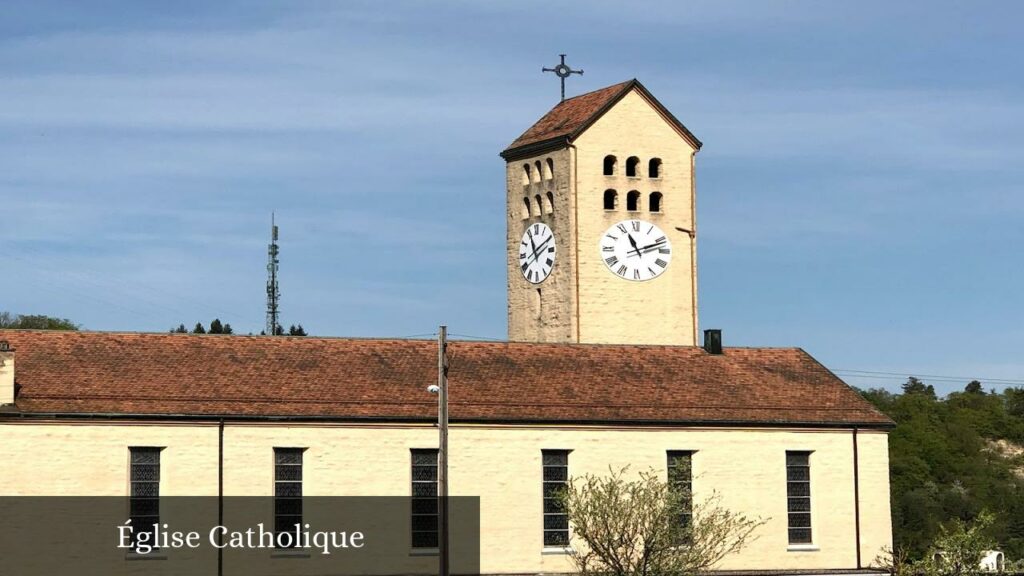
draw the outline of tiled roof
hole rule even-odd
[[[670,122],[699,148],[701,144],[699,140],[649,93],[638,80],[634,79],[564,100],[554,107],[506,148],[503,152],[503,156],[514,156],[517,150],[549,141],[563,139],[572,140],[630,90],[637,89],[665,116],[666,120]]]
[[[15,351],[17,411],[23,414],[198,415],[427,421],[436,417],[436,401],[425,388],[436,381],[437,342],[424,340],[348,339],[0,330],[0,340],[7,340]],[[663,423],[668,424],[845,425],[888,426],[892,422],[801,349],[726,348],[723,355],[712,355],[697,347],[546,344],[454,341],[449,344],[450,413],[453,421]]]

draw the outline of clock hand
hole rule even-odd
[[[636,252],[637,255],[644,254],[651,252],[664,246],[668,241],[662,241],[660,242],[656,242],[652,244],[647,245],[642,248],[638,248],[629,252],[629,253]]]
[[[640,255],[638,246],[631,234],[627,233],[628,238],[630,243],[633,247],[633,250],[628,253],[627,252],[627,256],[632,252],[636,252],[638,257]]]
[[[532,255],[532,260],[528,261],[528,264],[539,259],[540,254],[544,247],[551,241],[552,237],[549,237],[543,241],[540,245],[536,247]]]

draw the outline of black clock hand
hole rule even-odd
[[[636,252],[638,257],[640,254],[639,249],[637,244],[631,234],[627,233],[628,238],[630,243],[633,247],[633,251],[630,251],[627,255],[627,256],[632,252]]]
[[[664,246],[668,242],[664,240],[662,241],[653,243],[629,252],[636,252],[637,255],[644,254],[651,252]]]
[[[532,260],[526,263],[529,264],[533,261],[538,260],[541,252],[545,246],[549,243],[552,238],[553,237],[549,237],[543,241],[540,245],[536,247],[532,255]]]

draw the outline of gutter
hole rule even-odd
[[[218,423],[222,421],[229,422],[382,423],[436,424],[433,417],[358,416],[304,415],[253,415],[205,414],[101,413],[19,413],[0,414],[0,422],[16,420],[129,420]],[[708,427],[836,429],[845,430],[859,429],[874,430],[891,430],[895,424],[881,422],[866,422],[826,421],[816,422],[780,420],[763,422],[744,420],[635,420],[613,419],[561,419],[497,418],[493,419],[453,418],[451,423],[489,425],[493,424],[510,425],[576,425],[656,427]]]

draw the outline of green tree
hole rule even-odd
[[[0,328],[19,329],[52,330],[66,330],[77,331],[81,327],[70,320],[42,315],[13,315],[8,312],[0,312]]]
[[[985,552],[992,549],[996,543],[988,533],[996,518],[988,511],[982,511],[971,523],[958,519],[954,519],[940,528],[940,533],[934,544],[929,557],[924,563],[927,573],[939,576],[973,576],[981,573],[980,564]]]
[[[223,334],[224,332],[223,326],[219,318],[216,318],[212,321],[211,321],[208,333],[211,334]]]
[[[969,394],[985,394],[981,383],[977,380],[973,380],[967,384],[965,388],[965,392]]]
[[[665,481],[654,470],[642,471],[637,479],[626,479],[627,468],[604,476],[589,475],[572,480],[558,498],[559,505],[566,513],[576,539],[570,555],[578,573],[582,576],[682,576],[706,571],[717,565],[722,559],[743,549],[754,537],[753,532],[765,522],[721,508],[717,496],[695,503],[688,493]],[[687,511],[692,511],[691,521],[683,523],[682,518]]]
[[[173,333],[187,333],[188,331],[184,325],[183,323],[176,328],[172,328],[170,332]]]
[[[206,330],[201,322],[197,322],[195,326],[192,331],[193,334],[206,334]]]
[[[303,328],[301,324],[297,326],[292,324],[289,328],[288,334],[291,336],[307,336],[307,334]]]
[[[1003,393],[1005,400],[1006,410],[1009,415],[1021,418],[1024,418],[1024,388],[1018,387],[1006,388]]]

